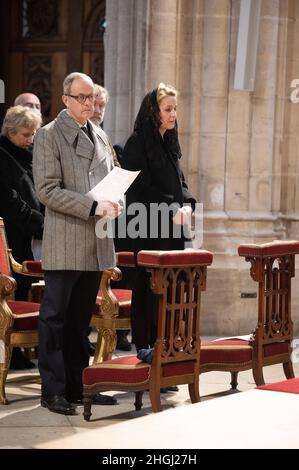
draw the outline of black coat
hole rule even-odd
[[[153,129],[148,130],[152,132],[153,140],[149,134],[135,132],[129,139],[125,146],[123,156],[123,167],[129,170],[142,170],[127,193],[127,206],[135,202],[142,202],[148,210],[147,222],[147,238],[137,238],[132,241],[132,247],[136,254],[139,250],[184,250],[184,241],[183,230],[179,226],[180,238],[175,238],[172,231],[173,225],[171,212],[168,218],[170,236],[163,238],[161,228],[162,220],[158,224],[158,237],[150,239],[150,225],[149,208],[151,203],[159,203],[174,204],[179,208],[185,203],[190,203],[194,208],[195,200],[189,192],[179,162],[178,153],[172,152],[160,135]],[[153,346],[156,338],[158,300],[150,288],[149,275],[144,268],[137,268],[133,290],[131,312],[132,338],[137,350]]]
[[[129,170],[141,170],[141,172],[127,192],[126,197],[127,205],[136,202],[140,202],[144,204],[148,210],[147,225],[147,234],[146,238],[138,238],[133,241],[134,250],[137,251],[144,249],[151,250],[171,250],[184,248],[184,237],[182,231],[180,238],[175,238],[172,231],[173,225],[171,212],[169,219],[169,238],[163,238],[161,231],[161,220],[158,224],[158,238],[150,238],[150,224],[149,211],[150,203],[165,203],[169,205],[173,204],[177,207],[181,207],[185,203],[190,203],[194,208],[195,200],[188,190],[179,162],[179,158],[177,158],[169,152],[161,136],[155,136],[160,139],[159,151],[153,158],[148,151],[142,135],[135,132],[126,143],[123,154],[123,167]]]
[[[32,153],[15,145],[5,136],[0,136],[0,215],[4,221],[9,246],[12,250],[13,255],[18,262],[22,262],[26,259],[32,259],[31,242],[32,237],[38,239],[42,239],[43,223],[43,208],[36,195],[33,182],[32,171]]]

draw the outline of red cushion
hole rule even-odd
[[[238,252],[239,256],[253,256],[257,257],[270,256],[276,256],[288,254],[299,254],[299,241],[286,241],[274,240],[273,242],[257,245],[259,244],[254,244],[240,245],[238,248]]]
[[[258,386],[257,389],[274,391],[292,393],[299,394],[299,378],[294,378],[287,380],[283,381],[265,385]]]
[[[37,329],[40,304],[31,302],[21,301],[15,301],[9,300],[7,303],[12,312],[14,316],[14,321],[13,328],[15,331],[28,330],[35,330]]]
[[[209,364],[222,364],[226,363],[231,364],[244,363],[252,360],[252,347],[248,341],[233,339],[208,342],[203,342],[201,348],[200,362],[202,365]],[[264,356],[267,357],[282,354],[288,352],[288,342],[278,342],[276,343],[268,344],[264,346]]]
[[[118,252],[117,254],[116,252],[117,260],[117,266],[135,267],[136,266],[134,252]]]
[[[131,305],[132,291],[128,289],[112,289],[112,291],[119,303],[119,317],[130,317],[131,313]],[[99,290],[96,302],[97,305],[101,305],[102,298],[102,294],[101,290]],[[96,309],[94,313],[99,315],[100,313],[99,309]]]
[[[36,273],[40,274],[44,274],[44,269],[43,271],[41,261],[36,261],[31,260],[27,261],[24,261],[23,264],[25,271],[31,272],[36,274]]]
[[[91,385],[97,383],[122,383],[127,385],[140,384],[148,381],[151,366],[132,355],[120,357],[114,359],[90,366],[84,369],[83,374],[83,383],[86,385]],[[163,366],[162,371],[162,376],[165,377],[176,376],[194,373],[194,361],[184,361],[186,362],[172,363]]]
[[[242,363],[251,361],[252,357],[252,348],[249,344],[249,341],[230,339],[226,340],[207,342],[203,342],[201,346],[200,361],[201,365],[209,364],[236,363]]]
[[[162,251],[149,251],[143,250],[138,253],[138,265],[143,266],[167,266],[171,267],[178,266],[183,266],[210,265],[213,260],[213,255],[211,252],[203,250],[184,250]]]
[[[84,385],[90,385],[101,382],[118,383],[120,382],[129,385],[137,384],[147,382],[149,377],[150,365],[140,360],[135,356],[124,356],[111,360],[107,361],[88,367],[83,370],[83,381]]]

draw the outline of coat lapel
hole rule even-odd
[[[87,136],[80,128],[78,124],[70,117],[66,109],[63,109],[59,114],[56,121],[58,126],[61,128],[62,132],[68,143],[75,147],[75,153],[80,156],[92,160],[94,156],[95,145],[94,145]]]
[[[92,133],[94,142],[95,143],[94,152],[93,158],[90,167],[91,171],[99,165],[105,165],[106,175],[108,172],[109,144],[108,140],[104,132],[101,128],[97,128],[96,126],[91,124]]]

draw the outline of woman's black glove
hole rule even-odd
[[[34,209],[31,209],[31,213],[27,221],[26,231],[36,239],[42,239],[43,230],[44,226],[44,215],[40,212]]]

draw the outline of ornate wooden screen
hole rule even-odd
[[[163,363],[190,360],[199,360],[200,346],[200,301],[201,291],[205,290],[206,278],[206,266],[196,266],[198,267],[162,268],[153,270],[149,270],[152,276],[151,282],[153,291],[159,295],[158,324],[158,329],[157,340],[155,348],[158,348]]]
[[[8,2],[0,2],[0,16],[5,19],[0,30],[0,46],[1,60],[0,77],[5,83],[6,101],[1,110],[2,115],[6,108],[12,105],[16,96],[25,91],[34,93],[41,99],[43,115],[46,121],[52,120],[63,107],[61,99],[62,91],[62,81],[67,74],[74,71],[80,71],[88,74],[98,83],[103,84],[104,76],[104,51],[103,36],[105,29],[105,0],[12,0]]]
[[[246,260],[251,262],[251,275],[253,279],[259,283],[259,303],[258,314],[259,312],[258,324],[253,334],[256,337],[265,344],[282,341],[291,340],[293,336],[293,326],[291,318],[291,278],[294,277],[294,254],[286,254],[288,255],[275,256],[260,258],[246,258]]]

